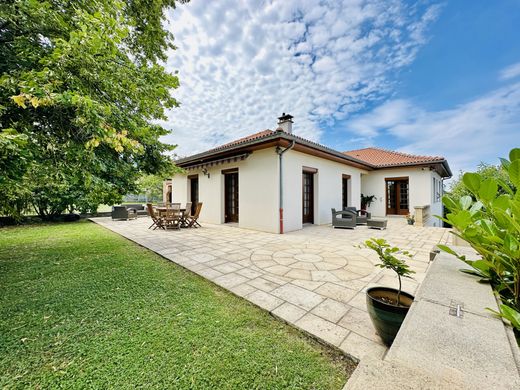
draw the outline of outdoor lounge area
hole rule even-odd
[[[365,303],[365,290],[374,285],[396,287],[398,282],[394,275],[375,266],[377,259],[371,251],[356,247],[369,237],[384,237],[390,242],[413,253],[413,257],[408,263],[415,272],[414,278],[402,281],[404,291],[415,293],[429,266],[430,252],[437,243],[449,243],[450,235],[447,229],[408,226],[403,218],[389,218],[387,230],[376,231],[366,226],[358,226],[355,230],[334,229],[329,225],[319,226],[311,225],[301,230],[283,235],[266,233],[225,225],[202,224],[202,229],[180,229],[176,235],[162,229],[148,229],[151,220],[143,218],[130,221],[114,221],[109,218],[92,218],[93,221],[145,247],[242,297],[268,311],[273,315],[295,326],[323,342],[333,346],[360,360],[364,356],[381,357],[386,349],[370,322]]]

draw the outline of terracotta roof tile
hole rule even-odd
[[[377,167],[384,167],[419,164],[421,163],[442,162],[446,160],[443,157],[437,156],[426,156],[414,155],[398,152],[383,149],[374,147],[370,147],[368,148],[360,149],[343,152],[347,155],[363,161]]]
[[[265,137],[274,133],[275,132],[269,129],[264,130],[247,136],[230,142],[219,146],[210,150],[211,151],[218,150],[237,145]]]

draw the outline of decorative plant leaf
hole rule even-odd
[[[483,181],[482,181],[480,186],[479,193],[479,197],[484,201],[490,202],[490,201],[494,199],[496,195],[498,190],[498,186],[497,182],[493,179],[487,179]]]
[[[509,158],[511,162],[515,161],[516,160],[520,160],[520,148],[514,148],[510,151],[509,156]]]
[[[518,188],[520,187],[520,159],[511,162],[510,166],[508,171],[511,182]]]
[[[437,247],[443,251],[452,255],[457,256],[459,255],[453,250],[447,246],[446,245],[438,244]]]
[[[472,193],[477,194],[478,194],[479,189],[481,180],[479,175],[475,173],[465,173],[463,176],[463,181],[466,186]]]
[[[472,203],[472,198],[469,196],[463,196],[459,201],[460,207],[461,205],[462,210],[466,210],[470,208]]]

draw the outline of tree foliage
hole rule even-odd
[[[138,179],[138,189],[140,194],[145,194],[148,201],[155,199],[162,199],[163,195],[163,186],[164,178],[159,175],[145,175]]]
[[[443,202],[448,211],[445,220],[457,229],[456,235],[468,242],[481,256],[481,260],[470,260],[446,246],[438,246],[443,250],[456,256],[473,268],[469,273],[475,274],[484,280],[489,281],[500,296],[503,303],[500,307],[500,314],[509,320],[516,329],[520,332],[520,194],[517,190],[520,186],[520,149],[514,149],[510,151],[509,160],[503,159],[501,169],[505,176],[498,175],[487,177],[481,173],[467,173],[463,175],[462,182],[465,188],[471,195],[464,196],[457,198],[452,195],[443,196]]]
[[[509,179],[507,173],[500,165],[494,165],[483,163],[479,163],[476,173],[478,173],[483,179],[496,178],[501,180],[505,183],[511,188],[515,188]],[[452,198],[456,199],[460,199],[464,196],[470,196],[474,198],[473,194],[466,186],[463,181],[464,172],[460,172],[458,178],[451,183],[449,191],[448,191]],[[503,190],[499,189],[502,194],[506,192]]]
[[[178,77],[166,71],[162,63],[170,49],[174,49],[173,37],[164,24],[165,10],[175,7],[175,1],[117,0],[15,0],[0,4],[0,72],[0,206],[0,214],[19,215],[27,205],[32,205],[40,215],[50,217],[72,208],[82,211],[95,210],[100,203],[112,203],[120,201],[122,195],[136,189],[136,179],[144,174],[173,172],[174,165],[166,153],[174,148],[160,141],[160,137],[169,133],[156,122],[165,118],[165,109],[178,106],[171,92],[179,86]]]

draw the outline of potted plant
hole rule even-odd
[[[370,195],[364,196],[366,195],[361,194],[361,209],[364,210],[371,205],[371,204],[375,199],[376,198],[375,195]]]
[[[410,214],[406,215],[406,217],[408,225],[414,225],[415,221],[415,216],[413,214]]]
[[[402,291],[402,277],[411,278],[411,274],[414,273],[404,261],[405,257],[411,258],[410,252],[400,250],[398,247],[393,247],[384,239],[371,238],[365,242],[365,247],[374,250],[378,255],[381,262],[377,266],[384,269],[389,269],[393,271],[397,274],[399,283],[399,289],[384,287],[372,287],[367,290],[366,300],[368,312],[375,327],[377,332],[387,346],[390,346],[395,338],[404,319],[414,299],[412,295]]]

